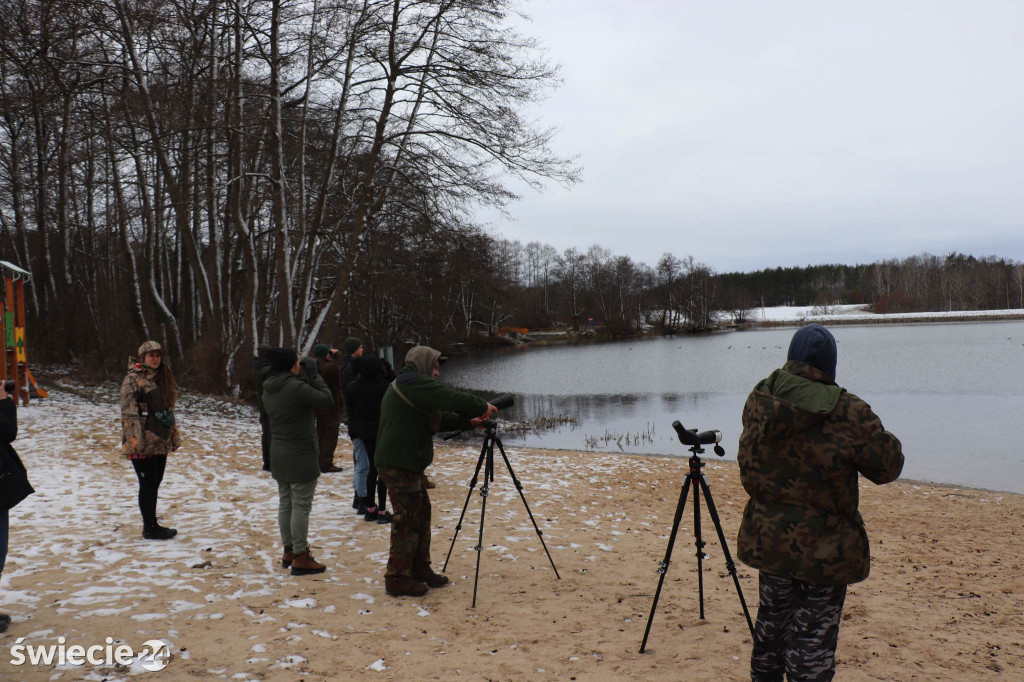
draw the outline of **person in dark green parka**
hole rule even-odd
[[[318,374],[315,358],[304,358],[301,366],[295,349],[279,348],[268,351],[271,368],[270,374],[263,384],[263,403],[270,420],[271,432],[271,472],[279,487],[279,525],[284,548],[282,566],[290,567],[293,575],[321,573],[327,568],[313,559],[307,541],[309,517],[317,481],[320,475],[319,454],[315,424],[315,409],[331,408],[334,404],[330,389]],[[306,371],[308,383],[299,377],[300,367]]]
[[[438,381],[442,353],[429,347],[417,346],[409,350],[397,378],[388,388],[382,400],[374,463],[388,490],[394,511],[392,524],[390,554],[385,576],[386,592],[394,596],[419,596],[430,587],[442,587],[449,578],[434,573],[430,566],[430,528],[431,508],[425,482],[425,470],[433,460],[433,435],[440,430],[461,430],[477,426],[497,412],[497,408],[482,399],[446,386]]]

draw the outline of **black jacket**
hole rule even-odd
[[[269,376],[271,369],[267,349],[257,354],[253,359],[253,378],[255,385],[258,398],[258,408],[260,413],[265,415],[266,411],[263,402],[263,383]]]
[[[349,425],[349,437],[362,439],[371,455],[375,450],[380,414],[381,402],[390,382],[379,360],[371,363],[359,363],[359,376],[348,384],[345,393],[345,399],[348,409]]]
[[[0,400],[0,509],[5,510],[11,509],[34,491],[28,480],[26,469],[11,444],[17,437],[17,408],[13,399]]]

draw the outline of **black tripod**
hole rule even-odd
[[[484,481],[480,491],[482,501],[478,543],[474,548],[477,554],[472,607],[475,607],[480,564],[480,558],[483,547],[484,524],[489,485],[494,480],[494,448],[496,444],[542,545],[555,572],[556,578],[561,580],[544,540],[542,531],[538,527],[523,493],[522,486],[511,466],[500,439],[496,434],[496,423],[490,419],[483,423],[485,433],[483,444],[469,488],[468,492],[442,571],[445,571],[457,538],[474,488],[477,484],[481,467],[484,467]]]
[[[644,653],[651,626],[671,556],[690,487],[693,487],[693,503],[694,529],[698,574],[700,619],[704,621],[703,561],[706,556],[703,550],[706,544],[701,538],[700,495],[702,489],[709,513],[714,524],[725,556],[727,570],[732,576],[748,627],[753,637],[754,628],[740,586],[736,568],[730,553],[706,477],[700,470],[705,466],[699,455],[705,453],[700,444],[715,443],[714,450],[721,457],[725,451],[717,444],[721,438],[720,431],[697,432],[685,429],[676,421],[672,423],[684,445],[690,445],[689,471],[683,481],[665,557],[659,565],[658,572],[660,576],[639,653]]]

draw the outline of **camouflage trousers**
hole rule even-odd
[[[761,571],[759,575],[759,605],[751,663],[751,682],[782,682],[784,673],[790,682],[827,682],[833,679],[835,672],[835,655],[839,628],[846,592],[846,585],[823,585],[782,577]]]
[[[378,475],[385,481],[393,509],[393,519],[391,524],[390,553],[385,578],[411,577],[414,572],[426,571],[430,566],[431,507],[423,475],[406,470],[388,467],[378,469]]]

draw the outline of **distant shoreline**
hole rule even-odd
[[[608,341],[652,336],[698,334],[792,327],[797,327],[812,323],[836,326],[957,323],[1010,321],[1024,321],[1024,309],[991,310],[979,311],[927,312],[876,314],[864,312],[859,305],[845,305],[836,307],[849,312],[835,314],[817,315],[810,314],[808,307],[758,309],[763,318],[736,323],[726,323],[705,332],[688,332],[681,330],[671,333],[650,328],[629,335],[613,336],[606,334],[602,328],[587,327],[580,331],[567,330],[547,330],[529,333],[517,339],[500,337],[507,345],[520,346],[545,346]],[[476,348],[495,344],[485,344]]]
[[[790,320],[766,320],[750,323],[749,329],[804,326],[804,324],[815,323],[826,325],[860,325],[950,323],[1013,321],[1024,320],[1024,311],[985,311],[980,314],[967,315],[922,313],[892,314],[872,316],[819,316]],[[743,329],[743,324],[737,327]]]

